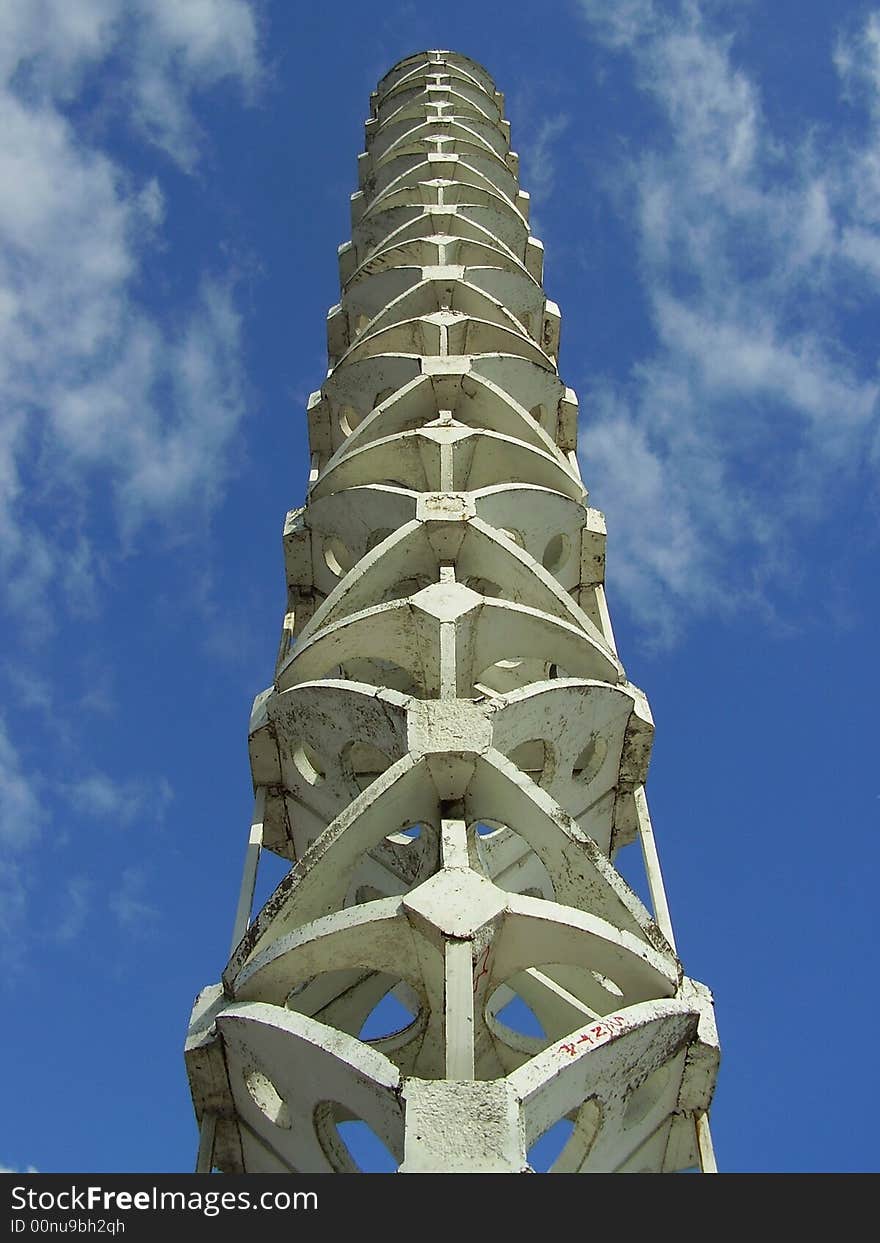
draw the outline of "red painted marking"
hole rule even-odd
[[[475,977],[473,987],[474,993],[476,993],[479,982],[483,975],[488,975],[488,960],[491,948],[491,945],[487,945],[484,951],[479,965],[481,969]]]
[[[576,1054],[578,1045],[585,1043],[589,1046],[595,1046],[603,1044],[616,1035],[625,1024],[623,1016],[615,1015],[582,1031],[557,1047],[557,1053],[567,1053],[569,1057]]]

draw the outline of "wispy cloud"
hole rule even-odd
[[[153,824],[161,823],[174,793],[164,777],[150,783],[143,779],[120,780],[102,772],[95,772],[63,787],[63,793],[77,812],[124,827],[140,819],[149,819]]]
[[[69,878],[60,897],[59,908],[55,913],[54,936],[57,941],[64,943],[73,941],[79,936],[91,911],[93,887],[88,878],[79,876]]]
[[[550,197],[556,181],[558,141],[569,125],[571,119],[567,114],[559,113],[541,121],[536,131],[522,144],[522,154],[521,183],[538,205]]]
[[[236,83],[251,97],[261,81],[257,23],[250,0],[159,0],[133,0],[138,33],[131,87],[135,119],[147,137],[171,156],[183,168],[189,172],[198,164],[204,136],[193,114],[190,96],[227,80]]]
[[[109,906],[121,927],[130,931],[143,933],[153,926],[159,915],[159,909],[143,896],[148,884],[146,873],[138,867],[130,867],[123,870],[117,891],[109,898]]]
[[[39,777],[28,771],[22,758],[10,738],[5,722],[0,717],[0,842],[7,857],[33,844],[39,838],[44,817],[38,792],[40,784]]]
[[[658,21],[658,15],[653,0],[617,0],[612,6],[601,0],[578,0],[579,6],[592,25],[594,36],[613,48],[628,46],[655,33]]]
[[[73,821],[80,835],[94,820],[112,828],[127,828],[138,821],[155,827],[162,824],[174,792],[165,777],[150,781],[143,778],[116,778],[105,772],[94,772],[67,784],[50,778],[36,766],[28,763],[11,739],[5,722],[0,716],[0,960],[15,970],[26,957],[28,939],[24,931],[34,908],[31,899],[38,886],[38,846],[46,845],[48,826],[63,824],[66,832]],[[52,908],[46,912],[50,938],[69,942],[79,934],[91,910],[92,884],[88,878],[73,873],[56,890]],[[124,926],[133,926],[140,915],[151,920],[153,908],[140,897],[145,877],[136,867],[123,871],[118,889],[109,903],[112,911]],[[52,845],[64,845],[64,835],[56,834]]]
[[[200,139],[191,104],[197,93],[229,81],[251,91],[260,79],[257,32],[251,5],[244,0],[193,0],[184,6],[164,0],[85,0],[73,6],[61,0],[23,0],[4,6],[0,21],[0,271],[0,394],[7,414],[0,435],[0,564],[9,607],[45,619],[47,592],[79,614],[94,609],[105,573],[106,540],[96,540],[95,524],[113,523],[127,541],[147,522],[168,520],[185,507],[211,506],[226,471],[229,446],[243,415],[241,326],[233,282],[204,270],[173,315],[160,318],[138,299],[138,284],[146,257],[161,239],[168,204],[156,177],[133,174],[68,117],[79,92],[99,81],[128,107],[128,119],[188,170],[196,164]],[[61,507],[69,519],[62,527],[47,518]]]
[[[618,170],[618,189],[625,185],[639,251],[643,290],[656,336],[656,348],[623,383],[599,379],[582,439],[587,479],[610,516],[615,571],[630,604],[655,633],[668,639],[685,611],[735,607],[759,599],[762,579],[783,572],[781,552],[787,524],[818,521],[833,485],[854,474],[876,449],[877,397],[876,350],[862,348],[845,324],[875,300],[880,269],[880,56],[880,18],[873,16],[830,48],[847,89],[863,101],[863,128],[829,134],[806,122],[800,140],[787,142],[770,130],[758,84],[736,65],[730,41],[695,0],[658,11],[649,2],[615,6],[580,0],[590,33],[629,55],[637,83],[663,119],[656,140]]]
[[[0,858],[0,962],[6,968],[17,970],[25,956],[21,936],[25,921],[32,877],[29,871],[19,861],[6,857]]]

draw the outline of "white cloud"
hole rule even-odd
[[[880,13],[874,12],[868,14],[862,28],[854,27],[839,36],[833,52],[834,63],[848,95],[865,97],[869,106],[876,112],[880,106],[880,19]]]
[[[523,147],[521,180],[523,185],[527,187],[532,198],[537,203],[548,199],[553,190],[556,177],[556,165],[554,145],[568,127],[571,118],[564,114],[557,114],[541,121],[535,134]]]
[[[158,312],[142,295],[160,289],[175,203],[150,167],[168,168],[143,141],[162,148],[185,172],[197,167],[204,143],[196,116],[206,94],[232,88],[247,101],[259,86],[260,66],[254,6],[246,0],[8,0],[0,6],[0,397],[0,592],[2,608],[22,624],[6,636],[3,665],[22,717],[21,737],[10,710],[0,727],[0,954],[11,969],[21,966],[33,941],[35,895],[44,883],[45,843],[61,853],[91,822],[125,827],[137,821],[161,822],[172,795],[168,782],[121,776],[88,763],[81,721],[71,719],[71,653],[64,653],[66,675],[58,681],[28,674],[43,656],[53,627],[96,613],[115,564],[154,523],[173,533],[197,528],[210,510],[230,470],[230,451],[244,415],[242,345],[233,274],[220,277],[194,260],[174,280],[175,301]],[[57,898],[45,936],[58,942],[76,938],[90,912],[89,881],[75,876],[51,882]],[[148,916],[137,873],[126,874],[113,903],[122,922]],[[83,710],[112,711],[112,686],[99,667],[79,705]],[[33,711],[42,713],[40,757],[21,742]],[[64,779],[46,757],[46,747],[65,756]],[[52,809],[57,833],[44,832]]]
[[[196,166],[204,137],[193,115],[190,98],[195,91],[210,89],[226,79],[237,81],[247,93],[253,93],[259,82],[258,32],[254,12],[248,0],[134,0],[133,7],[137,16],[138,35],[132,89],[135,119],[149,139],[165,150],[182,167],[189,170]]]
[[[0,841],[5,852],[17,851],[32,844],[39,836],[44,817],[38,792],[39,778],[27,772],[18,751],[10,739],[5,722],[0,717]]]
[[[29,91],[65,98],[75,93],[85,72],[98,59],[105,55],[118,37],[124,10],[116,0],[6,0],[0,8],[0,71],[5,81],[17,74]]]
[[[102,772],[95,772],[64,787],[64,792],[74,808],[82,814],[126,827],[138,819],[148,819],[154,824],[162,821],[174,793],[164,777],[150,783],[144,779],[120,780]]]
[[[200,138],[192,107],[196,94],[228,80],[252,91],[259,79],[257,32],[252,7],[246,0],[190,0],[184,5],[164,0],[14,0],[0,9],[0,105],[5,119],[0,131],[0,393],[6,414],[0,433],[0,564],[8,606],[41,622],[34,639],[46,634],[49,588],[79,612],[94,610],[104,572],[106,538],[96,553],[95,522],[105,531],[108,519],[127,542],[150,520],[170,520],[184,507],[210,507],[226,471],[229,447],[244,412],[241,375],[241,327],[231,283],[203,271],[187,300],[161,320],[139,301],[137,292],[145,258],[160,235],[167,207],[157,179],[132,174],[69,120],[65,107],[88,82],[131,104],[130,119],[188,168],[195,166]],[[76,517],[63,526],[46,520],[61,505]]]
[[[39,710],[47,719],[51,716],[53,701],[53,692],[51,684],[47,679],[35,671],[12,662],[6,662],[3,666],[3,672],[12,687],[17,701],[24,709]]]
[[[582,12],[592,25],[595,36],[612,47],[626,47],[649,34],[656,26],[658,19],[653,0],[615,0],[615,4],[608,4],[606,0],[577,0]]]
[[[632,204],[644,292],[658,342],[655,352],[635,367],[627,383],[596,382],[582,440],[587,480],[608,513],[613,567],[623,562],[626,598],[651,629],[673,631],[672,614],[753,602],[761,579],[781,568],[776,550],[793,515],[808,522],[821,518],[830,490],[869,453],[875,432],[878,393],[877,354],[849,337],[843,316],[867,315],[880,267],[880,18],[875,16],[838,46],[835,59],[851,90],[860,89],[870,122],[858,138],[805,125],[801,140],[785,143],[770,130],[757,84],[731,55],[731,40],[708,21],[696,1],[667,9],[661,22],[650,5],[627,5],[613,21],[601,5],[581,0],[593,35],[616,47],[628,47],[638,84],[664,121],[647,150],[618,171]]]
[[[147,877],[144,871],[136,867],[130,867],[123,870],[117,891],[109,898],[109,907],[119,923],[125,929],[142,933],[155,922],[159,915],[158,908],[144,898],[143,893],[147,886]]]
[[[93,886],[87,878],[80,876],[75,876],[68,879],[59,903],[59,908],[55,914],[54,936],[56,940],[67,943],[75,939],[82,931],[91,909],[91,898]]]
[[[24,926],[32,878],[19,862],[6,858],[0,858],[0,964],[17,970],[24,959],[24,945],[21,933]]]

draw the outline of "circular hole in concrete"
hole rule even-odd
[[[581,1170],[591,1150],[600,1126],[602,1115],[601,1107],[595,1099],[589,1099],[578,1109],[551,1125],[528,1149],[527,1160],[535,1172],[563,1173],[573,1173]]]
[[[608,744],[601,736],[593,734],[589,739],[575,760],[572,771],[572,778],[585,784],[593,780],[599,771],[607,754]]]
[[[591,970],[590,974],[603,990],[615,999],[621,998],[624,996],[623,992],[617,984],[610,978],[595,970]]]
[[[399,1164],[392,1154],[373,1129],[361,1119],[351,1119],[337,1123],[337,1133],[358,1170],[367,1173],[396,1173]]]
[[[516,992],[496,1010],[492,1004],[499,993],[510,993],[508,986],[501,986],[489,1001],[488,1009],[494,1016],[496,1023],[518,1034],[537,1039],[546,1039],[546,1033],[538,1017],[530,1006]]]
[[[368,884],[363,884],[358,886],[354,894],[354,904],[362,904],[368,902],[382,899],[387,895],[377,888]]]
[[[386,754],[369,742],[355,740],[345,746],[340,755],[343,771],[351,775],[362,791],[391,765],[392,761]]]
[[[402,830],[386,835],[386,840],[395,844],[407,846],[418,840],[422,835],[422,826],[419,824],[413,824]]]
[[[534,1056],[546,1047],[548,1039],[539,1014],[519,992],[519,981],[529,982],[526,973],[518,972],[506,982],[496,986],[490,994],[484,1008],[484,1020],[493,1037],[511,1049],[528,1056]]]
[[[413,673],[394,661],[376,657],[374,658],[351,659],[346,661],[342,676],[350,680],[363,682],[373,685],[393,689],[409,695],[420,695],[420,686]]]
[[[287,1105],[273,1083],[264,1072],[255,1067],[245,1072],[245,1083],[253,1101],[267,1119],[276,1126],[287,1129],[292,1125]]]
[[[324,762],[315,750],[306,741],[300,741],[293,751],[293,758],[295,766],[302,777],[310,785],[318,785],[325,779],[325,766]]]
[[[508,753],[508,758],[535,781],[539,782],[545,773],[552,755],[552,750],[543,739],[537,738],[519,744]]]
[[[430,584],[431,580],[424,576],[403,579],[389,587],[385,592],[382,598],[382,602],[389,602],[415,595],[419,591]]]
[[[608,1014],[625,1002],[623,992],[615,981],[602,973],[576,963],[546,963],[536,968],[544,975],[586,1007],[597,1020]],[[584,1024],[590,1021],[585,1014]]]
[[[360,1039],[368,1042],[388,1039],[401,1034],[411,1028],[419,1018],[420,1007],[418,998],[414,990],[403,981],[397,981],[378,1001],[365,1019],[358,1033]]]
[[[546,676],[546,663],[537,657],[512,655],[514,656],[494,663],[481,670],[474,683],[475,689],[481,693],[505,694],[513,690],[519,689],[531,683],[544,680]]]
[[[568,539],[562,534],[555,534],[547,543],[542,556],[542,566],[552,573],[557,572],[568,558],[569,544]]]
[[[483,577],[472,577],[467,579],[465,585],[484,597],[495,598],[501,596],[501,587],[496,583]]]
[[[325,540],[323,546],[323,556],[326,565],[335,576],[341,578],[349,571],[354,563],[354,558],[350,551],[339,538],[334,536]]]
[[[340,428],[346,437],[350,435],[363,420],[364,415],[359,414],[351,405],[345,405],[340,409],[339,416],[339,422]]]
[[[483,873],[500,888],[508,892],[525,893],[552,901],[555,896],[554,886],[544,863],[522,836],[511,828],[493,820],[485,820],[471,823],[469,827]]]
[[[535,1172],[544,1173],[549,1171],[568,1143],[574,1130],[574,1122],[567,1118],[561,1118],[550,1127],[531,1145],[527,1152],[527,1162]]]
[[[326,1100],[316,1107],[314,1115],[315,1133],[331,1167],[338,1173],[395,1173],[398,1166],[398,1160],[379,1136],[366,1122],[340,1103]]]

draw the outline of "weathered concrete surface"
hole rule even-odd
[[[221,979],[197,999],[185,1053],[202,1136],[198,1168],[230,1171],[356,1171],[344,1128],[365,1122],[402,1172],[527,1172],[531,1145],[555,1125],[571,1132],[551,1167],[555,1172],[662,1171],[713,1165],[706,1121],[719,1056],[710,993],[684,975],[676,954],[645,789],[654,726],[645,695],[628,682],[617,652],[604,592],[605,523],[588,502],[576,461],[577,398],[557,374],[561,315],[541,286],[543,247],[531,234],[501,97],[485,70],[460,54],[432,51],[411,56],[388,72],[373,97],[352,205],[353,238],[339,249],[341,299],[327,314],[328,373],[308,407],[311,466],[307,504],[288,513],[282,533],[288,597],[273,685],[255,699],[249,736],[255,803],[231,955]],[[290,871],[260,911],[252,911],[257,863],[266,849],[290,861]],[[615,868],[616,855],[640,842],[653,910],[646,909]]]

